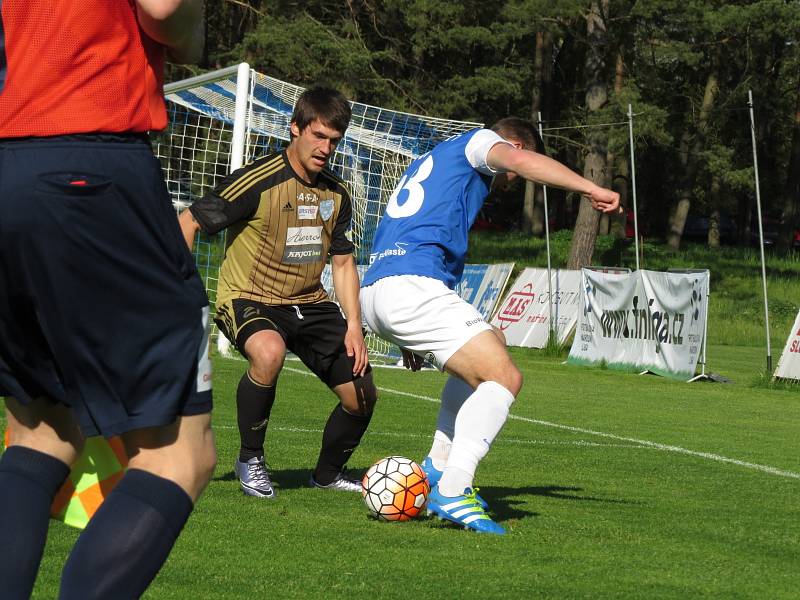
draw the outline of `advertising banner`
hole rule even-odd
[[[694,376],[697,363],[705,342],[709,271],[685,273],[642,271],[626,274],[603,273],[583,268],[581,274],[582,308],[579,313],[576,333],[568,360],[569,364],[605,365],[611,368],[640,372],[650,372],[675,379],[688,380]]]
[[[514,263],[501,263],[497,264],[465,264],[461,281],[456,285],[455,290],[462,298],[477,308],[484,317],[488,321],[498,302],[500,294],[507,282],[513,269]],[[331,271],[331,267],[328,263],[324,268],[321,277],[321,283],[331,299],[335,300]],[[368,267],[364,265],[357,265],[359,277],[361,280]]]
[[[454,290],[465,300],[477,308],[487,322],[497,306],[501,292],[505,286],[512,272],[514,263],[489,264],[465,264],[462,278]]]
[[[551,270],[551,284],[548,290],[547,269],[539,268],[526,268],[516,280],[491,321],[491,323],[503,331],[509,346],[516,346],[542,348],[546,345],[551,327],[551,312],[552,314],[552,328],[556,332],[558,341],[563,344],[574,329],[582,307],[580,290],[581,280],[581,272],[574,270]]]
[[[774,376],[778,378],[800,380],[800,312],[798,312],[789,336],[775,372]]]

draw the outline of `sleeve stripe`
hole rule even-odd
[[[234,200],[260,180],[273,174],[283,167],[283,159],[280,154],[273,159],[234,180],[230,185],[219,193],[220,197],[228,201]]]

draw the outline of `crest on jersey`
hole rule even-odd
[[[332,216],[334,209],[334,199],[328,199],[320,201],[319,209],[320,215],[322,219],[327,221]]]

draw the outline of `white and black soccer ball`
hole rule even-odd
[[[362,480],[362,495],[366,505],[372,514],[379,519],[389,521],[407,521],[419,515],[425,506],[430,489],[426,474],[419,464],[410,459],[400,456],[391,456],[379,460],[368,469]]]

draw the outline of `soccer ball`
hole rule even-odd
[[[369,510],[378,519],[388,521],[407,521],[417,516],[424,508],[430,489],[426,474],[420,466],[412,460],[401,456],[391,456],[380,460],[369,468],[362,479],[362,495]]]

